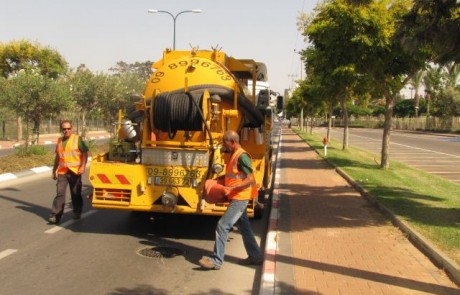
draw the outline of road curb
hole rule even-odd
[[[51,171],[53,167],[49,166],[39,166],[41,167],[36,167],[22,171],[18,172],[0,174],[0,184],[6,181],[14,180],[20,178],[33,175]],[[103,139],[110,138],[110,135],[105,131],[92,131],[88,133],[87,139],[92,140]],[[47,134],[42,136],[42,138],[48,138],[46,139],[53,138],[52,140],[45,140],[39,144],[41,145],[48,145],[55,144],[57,139],[61,134]],[[5,148],[0,145],[0,149],[10,149],[22,145],[22,143],[15,142],[11,142]],[[88,157],[87,167],[91,161],[91,157]]]
[[[52,170],[52,166],[38,166],[40,167],[36,167],[18,172],[12,173],[8,173],[0,174],[0,184],[4,183],[8,181],[14,180],[30,176],[40,174],[47,172],[51,172]],[[91,157],[88,157],[87,163],[86,167],[88,167],[92,159]]]
[[[42,167],[37,167],[22,171],[14,173],[8,173],[0,174],[0,183],[25,177],[38,174],[52,170],[52,167],[48,166],[40,166]]]
[[[278,227],[280,195],[279,189],[280,173],[280,161],[279,157],[281,146],[281,128],[280,130],[276,154],[275,169],[272,170],[274,173],[272,180],[272,197],[270,207],[270,216],[269,216],[267,233],[265,241],[264,260],[259,291],[259,295],[271,295],[276,293],[276,259],[278,252],[278,247],[279,237],[277,229]]]

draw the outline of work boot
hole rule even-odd
[[[48,222],[52,224],[58,224],[59,222],[59,218],[55,215],[50,215],[48,219]]]
[[[219,270],[220,268],[220,266],[215,265],[213,261],[210,258],[206,257],[202,257],[199,261],[200,266],[203,268],[210,270]]]

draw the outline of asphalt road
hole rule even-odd
[[[460,184],[460,136],[414,132],[405,132],[393,130],[390,135],[390,161],[398,161],[406,164],[410,166],[444,178],[456,183]],[[373,129],[357,128],[349,130],[349,145],[364,149],[376,154],[376,159],[380,164],[380,159],[383,129]],[[343,128],[333,128],[331,135],[334,140],[342,141],[343,133]],[[326,128],[314,128],[314,132],[326,135]]]
[[[241,266],[237,264],[237,259],[246,257],[241,237],[237,231],[231,232],[226,250],[226,260],[222,269],[218,271],[204,271],[196,264],[202,255],[209,255],[213,248],[216,217],[174,215],[169,218],[152,220],[147,216],[136,216],[129,212],[91,209],[87,199],[82,219],[75,221],[71,219],[71,209],[66,207],[66,212],[59,226],[48,224],[46,220],[55,191],[55,182],[45,173],[15,180],[7,183],[0,183],[0,295],[25,294],[98,294],[162,294],[258,294],[260,282],[261,266]],[[263,219],[251,221],[259,242],[266,235],[267,213]]]

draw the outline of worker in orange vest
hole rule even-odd
[[[83,205],[83,199],[81,194],[82,190],[82,175],[85,171],[88,155],[88,148],[79,135],[72,134],[72,126],[70,121],[66,120],[61,122],[61,129],[64,135],[59,138],[56,147],[56,154],[52,174],[52,178],[57,181],[57,192],[52,204],[51,211],[48,221],[53,224],[59,223],[64,211],[67,186],[70,187],[71,198],[73,207],[73,219],[80,219]]]
[[[224,177],[224,187],[229,204],[224,214],[218,222],[216,230],[216,237],[213,254],[209,257],[202,257],[199,261],[200,266],[206,269],[220,269],[223,263],[226,243],[229,233],[235,224],[238,224],[238,228],[242,235],[244,246],[248,255],[247,258],[240,260],[240,264],[245,265],[260,265],[263,261],[263,255],[258,245],[248,219],[247,212],[248,201],[255,197],[253,187],[256,185],[250,155],[241,147],[238,133],[234,131],[226,131],[223,138],[224,148],[231,153],[230,159],[226,166],[226,173]]]

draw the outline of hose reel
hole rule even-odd
[[[202,95],[192,95],[188,93],[167,92],[165,93],[161,93],[153,100],[154,106],[153,105],[154,117],[154,126],[163,132],[167,132],[170,138],[173,138],[178,130],[191,131],[203,131],[203,122],[202,117],[200,114],[202,103]]]

